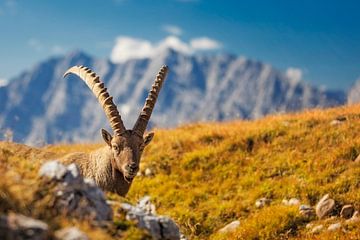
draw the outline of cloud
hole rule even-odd
[[[301,80],[303,75],[303,71],[301,69],[292,67],[288,67],[286,71],[286,75],[289,79],[293,79],[293,80],[297,81]]]
[[[165,25],[161,28],[166,32],[169,33],[169,34],[178,36],[182,35],[183,31],[180,27],[173,25]]]
[[[8,80],[6,79],[4,79],[0,78],[0,87],[6,86],[8,84]]]
[[[154,47],[151,42],[146,40],[123,36],[117,38],[116,41],[114,48],[112,49],[111,56],[111,60],[114,62],[123,62],[129,59],[137,59],[146,58],[152,56],[152,55],[154,51]]]
[[[218,49],[222,47],[222,44],[219,42],[215,40],[211,39],[207,37],[199,37],[201,38],[196,38],[191,40],[190,42],[190,46],[195,50],[211,50]]]
[[[176,36],[169,36],[157,43],[153,43],[147,40],[129,37],[127,36],[121,36],[116,39],[115,44],[112,50],[110,58],[113,62],[117,63],[121,63],[126,61],[130,59],[137,59],[150,58],[156,55],[165,49],[173,49],[184,54],[190,55],[198,51],[212,50],[221,49],[222,44],[212,39],[205,37],[191,39],[189,43],[186,43]]]

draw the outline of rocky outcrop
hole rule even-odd
[[[99,222],[111,220],[113,215],[111,207],[106,202],[105,195],[95,184],[92,180],[82,178],[76,165],[72,164],[67,167],[56,161],[51,161],[44,164],[40,169],[39,174],[42,178],[42,185],[37,193],[36,199],[40,202],[45,198],[50,196],[53,199],[49,202],[51,210],[53,211],[77,218],[78,219],[88,219]],[[48,192],[43,191],[46,186],[51,186]]]
[[[155,207],[150,201],[150,197],[146,196],[140,200],[136,206],[132,206],[131,204],[123,203],[121,206],[122,210],[126,212],[126,217],[128,220],[136,222],[138,227],[147,230],[151,235],[155,239],[174,240],[185,239],[181,235],[179,228],[176,224],[171,218],[164,216],[160,216],[156,215]]]

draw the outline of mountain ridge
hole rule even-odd
[[[100,127],[108,127],[105,116],[96,99],[82,81],[73,76],[63,79],[62,75],[72,65],[84,65],[94,70],[104,82],[118,107],[126,126],[132,127],[150,88],[159,67],[164,64],[169,65],[170,71],[153,113],[150,125],[158,127],[171,127],[188,122],[201,121],[219,121],[237,118],[254,119],[270,113],[296,111],[306,108],[335,106],[346,102],[346,94],[341,91],[330,91],[317,88],[300,80],[289,79],[285,74],[275,69],[271,65],[230,54],[200,55],[185,55],[168,48],[155,57],[137,60],[130,60],[121,64],[115,64],[106,59],[99,59],[78,50],[64,56],[50,58],[34,66],[31,70],[25,71],[11,81],[6,87],[0,88],[0,99],[4,100],[0,107],[0,125],[3,129],[13,129],[15,141],[36,145],[44,143],[98,140]]]

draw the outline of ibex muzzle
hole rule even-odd
[[[64,73],[64,78],[69,74],[74,74],[80,77],[92,91],[101,105],[104,111],[114,133],[113,136],[104,129],[101,130],[102,136],[108,146],[93,152],[87,158],[82,154],[68,156],[63,160],[66,162],[74,162],[78,164],[83,175],[94,179],[97,184],[105,190],[114,191],[124,196],[127,192],[133,179],[136,175],[139,169],[140,159],[145,146],[150,143],[155,133],[150,133],[144,136],[145,131],[163,83],[166,77],[168,70],[168,66],[162,66],[149,93],[142,110],[133,128],[131,129],[126,129],[117,108],[103,83],[97,75],[87,67],[81,66],[74,66]],[[76,160],[76,156],[81,159]]]

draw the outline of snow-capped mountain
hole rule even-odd
[[[335,106],[346,102],[346,94],[341,91],[333,92],[319,89],[299,80],[289,78],[283,73],[266,64],[241,57],[227,54],[209,55],[185,55],[168,49],[149,59],[132,60],[119,64],[114,64],[107,60],[100,60],[81,52],[74,52],[62,57],[51,58],[14,78],[6,87],[0,87],[0,130],[11,129],[14,133],[14,139],[32,145],[65,141],[94,141],[100,139],[99,129],[108,126],[105,116],[96,99],[82,81],[74,76],[63,79],[62,75],[72,65],[84,65],[90,67],[101,77],[118,107],[126,126],[131,129],[138,115],[159,68],[163,64],[170,66],[170,72],[161,92],[151,119],[151,126],[166,127],[194,121],[223,120],[238,118],[258,118],[270,113],[294,111],[306,108]]]

